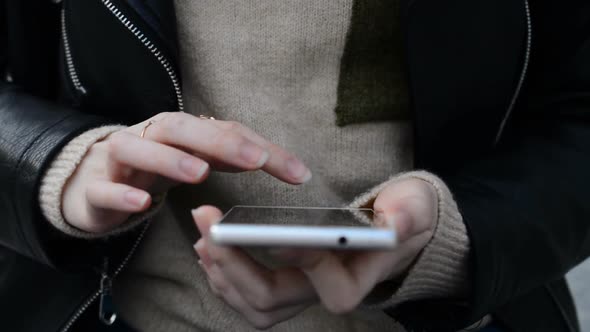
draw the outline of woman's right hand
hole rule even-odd
[[[151,204],[151,193],[160,193],[179,183],[196,184],[206,180],[211,170],[232,172],[262,170],[287,183],[300,184],[311,179],[311,172],[300,160],[284,149],[270,142],[238,123],[218,120],[203,119],[184,113],[159,113],[150,119],[108,136],[103,140],[93,144],[64,188],[62,199],[62,214],[69,224],[81,230],[92,233],[108,232],[126,221],[131,214],[147,210]],[[139,136],[150,121],[154,122],[145,131],[144,138]]]

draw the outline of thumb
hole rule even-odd
[[[388,211],[383,211],[375,209],[375,213],[374,222],[375,226],[382,228],[394,229],[396,234],[397,242],[401,243],[405,241],[411,237],[414,233],[413,228],[413,219],[410,214],[400,209],[396,209]]]
[[[397,241],[401,242],[405,241],[416,233],[414,218],[411,212],[412,205],[410,193],[412,188],[408,186],[409,182],[393,183],[386,187],[379,193],[374,202],[373,209],[375,213],[374,220],[376,226],[381,227],[392,228],[396,231]]]

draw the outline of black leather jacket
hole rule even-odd
[[[471,291],[467,301],[427,299],[404,304],[387,312],[414,331],[454,331],[492,312],[498,321],[515,331],[579,331],[575,311],[563,275],[590,254],[590,205],[587,201],[590,182],[590,1],[510,0],[402,0],[407,64],[415,126],[416,165],[440,175],[452,189],[466,224],[471,242]],[[0,179],[0,329],[8,331],[56,331],[68,324],[88,301],[97,298],[103,257],[110,257],[112,263],[105,271],[110,277],[142,231],[106,241],[82,241],[69,238],[52,228],[40,213],[37,199],[39,182],[48,163],[68,140],[89,128],[108,123],[136,123],[158,112],[179,110],[182,100],[178,66],[174,11],[170,0],[123,1],[119,0],[50,1],[46,0],[0,0]]]

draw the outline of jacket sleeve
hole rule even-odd
[[[38,199],[41,179],[54,158],[71,139],[91,128],[119,122],[84,113],[79,110],[58,105],[49,100],[55,100],[59,89],[58,78],[59,6],[49,1],[12,1],[0,0],[0,245],[39,262],[64,270],[78,270],[100,266],[106,253],[132,241],[132,237],[109,242],[108,249],[104,243],[84,241],[68,237],[50,224],[41,213]]]
[[[40,181],[45,169],[62,146],[74,137],[90,128],[106,123],[106,120],[57,105],[21,92],[10,84],[0,83],[0,244],[40,262],[53,265],[53,255],[50,249],[58,249],[63,236],[44,219],[40,211],[38,197]]]
[[[487,314],[496,312],[510,301],[562,277],[571,269],[590,255],[590,117],[590,36],[576,42],[575,50],[564,59],[551,65],[536,63],[545,70],[529,78],[529,88],[500,145],[481,159],[468,162],[460,168],[441,176],[453,193],[468,231],[471,247],[471,275],[472,288],[466,303],[437,303],[426,301],[409,303],[397,308],[395,314],[409,329],[447,331],[466,326]],[[431,312],[436,312],[436,317],[428,317]]]

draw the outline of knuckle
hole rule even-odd
[[[241,124],[235,121],[225,121],[223,125],[224,130],[231,131],[235,131],[239,130],[242,126]]]
[[[125,137],[126,136],[121,133],[115,133],[110,136],[108,140],[104,141],[107,146],[108,153],[112,156],[117,154],[124,145],[125,143]]]
[[[90,183],[86,188],[86,192],[85,192],[87,200],[92,204],[93,203],[100,203],[104,204],[109,202],[112,200],[109,193],[99,189],[96,184],[97,183]]]
[[[151,135],[158,133],[158,134],[162,131],[166,131],[174,129],[174,115],[170,115],[165,117],[160,120],[153,123],[150,127],[149,131]]]
[[[210,282],[210,287],[216,295],[220,296],[225,297],[229,294],[230,288],[231,288],[229,284],[222,276],[215,274],[214,275],[210,275],[208,278],[209,284]]]
[[[120,133],[115,133],[108,137],[110,138],[104,142],[108,142],[109,150],[115,150],[122,146],[123,141],[124,139],[122,134]]]
[[[225,155],[228,148],[234,146],[240,146],[244,139],[239,135],[232,131],[226,130],[222,130],[215,134],[212,138],[211,142],[215,152],[219,158]]]
[[[169,113],[159,121],[154,122],[153,129],[160,127],[162,131],[163,130],[170,131],[177,130],[185,126],[187,122],[193,118],[185,113],[177,112],[174,113]],[[158,126],[155,124],[159,124]]]
[[[161,121],[167,117],[168,117],[178,112],[161,112],[150,118],[150,120],[157,121]]]
[[[231,129],[226,129],[228,130],[224,130],[220,131],[219,135],[220,141],[230,141],[240,139],[242,139],[242,135],[238,134],[235,130]]]
[[[276,300],[273,295],[271,290],[267,287],[261,287],[261,290],[254,294],[250,295],[250,303],[253,308],[258,311],[262,312],[266,312],[274,310],[276,306]]]
[[[168,122],[163,121],[161,122],[154,122],[149,128],[149,130],[146,130],[146,137],[154,141],[166,140],[167,136],[169,136],[170,135],[166,135],[173,130],[177,130],[178,129],[174,129],[173,125]]]
[[[293,159],[297,159],[298,158],[294,155],[288,152],[284,149],[278,145],[267,141],[264,147],[271,155],[281,156],[280,157],[285,160]]]
[[[212,262],[221,268],[225,266],[226,263],[229,259],[229,255],[226,251],[226,250],[214,248],[209,248],[208,252]]]

